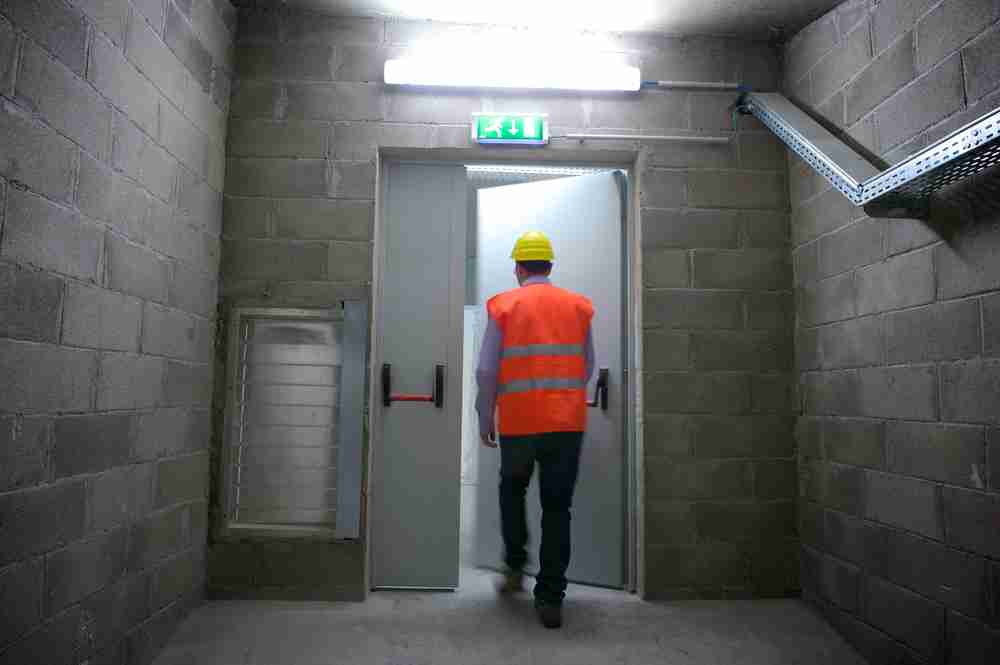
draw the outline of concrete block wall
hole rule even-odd
[[[103,1],[1,0],[0,17],[0,663],[149,663],[178,620],[204,593],[209,426],[225,140],[235,11],[225,0],[109,0]]]
[[[715,597],[782,594],[798,590],[798,543],[796,535],[792,336],[793,307],[786,169],[782,147],[757,123],[743,119],[729,147],[555,140],[544,152],[525,152],[526,159],[567,158],[610,150],[640,152],[645,366],[645,591],[651,597]],[[732,133],[729,92],[648,91],[634,95],[517,94],[389,89],[382,84],[382,67],[386,57],[420,41],[451,35],[473,36],[499,28],[328,16],[292,10],[240,10],[224,211],[222,294],[224,306],[327,307],[346,297],[369,298],[377,147],[449,149],[461,159],[486,159],[507,152],[468,145],[468,125],[473,111],[548,111],[555,135],[575,131],[648,134],[671,132]],[[659,35],[588,35],[596,47],[621,52],[641,66],[644,79],[741,80],[759,89],[778,89],[781,73],[776,53],[765,44],[706,38],[682,39]],[[249,595],[266,586],[265,571],[275,571],[272,554],[247,542],[213,544],[209,585],[221,594]],[[362,589],[360,544],[344,544],[343,568],[327,567],[332,592]],[[284,581],[288,595],[308,592]]]
[[[796,342],[803,414],[798,423],[803,592],[874,663],[995,663],[1000,652],[1000,457],[1000,324],[1000,216],[965,207],[941,211],[960,221],[945,242],[934,226],[913,220],[868,219],[797,158],[790,155],[789,170],[796,291]],[[1000,4],[994,0],[851,0],[807,27],[786,45],[786,92],[833,126],[843,130],[874,157],[895,163],[1000,104]]]

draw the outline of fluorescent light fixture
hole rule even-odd
[[[384,69],[385,84],[476,88],[545,89],[593,91],[637,91],[641,85],[639,68],[623,64],[619,55],[594,53],[568,53],[551,44],[547,51],[519,48],[454,50],[446,55],[441,52],[421,54],[387,60]]]

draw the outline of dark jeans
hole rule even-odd
[[[536,461],[540,469],[539,482],[540,500],[543,512],[540,554],[540,571],[536,578],[535,598],[544,602],[559,604],[564,597],[567,584],[565,574],[570,561],[570,511],[574,489],[577,478],[583,432],[549,433],[529,436],[502,437],[501,444],[500,502],[502,529],[506,552],[505,562],[512,570],[520,570],[525,564],[527,557],[525,547],[528,536],[525,513],[525,495]]]

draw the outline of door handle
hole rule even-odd
[[[601,411],[608,411],[609,368],[600,368],[599,375],[595,390],[595,395],[593,400],[587,402],[587,406],[592,408],[600,406]]]
[[[444,400],[444,376],[445,366],[440,364],[435,365],[435,375],[433,393],[429,395],[425,394],[391,393],[391,364],[385,363],[382,367],[382,388],[383,406],[388,407],[394,402],[429,402],[439,409],[443,408]]]

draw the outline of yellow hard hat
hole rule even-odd
[[[516,262],[525,261],[553,261],[554,254],[550,240],[545,234],[539,231],[529,231],[520,236],[517,240],[513,249],[511,256]]]

